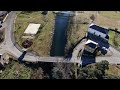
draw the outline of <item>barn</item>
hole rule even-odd
[[[105,28],[97,25],[93,23],[89,25],[88,29],[87,38],[88,40],[85,45],[86,46],[85,49],[86,50],[89,52],[93,53],[97,47],[99,47],[99,51],[101,51],[101,53],[105,55],[106,54],[109,47],[109,41],[108,43],[109,38],[108,33],[109,32],[108,28]],[[93,47],[94,46],[96,47]]]
[[[89,34],[92,34],[99,37],[103,38],[104,40],[108,40],[109,39],[108,32],[108,28],[105,28],[97,25],[93,23],[89,25],[88,31],[88,36],[91,36]]]

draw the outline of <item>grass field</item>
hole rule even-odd
[[[106,71],[106,74],[114,75],[118,75],[119,77],[120,73],[120,66],[118,65],[109,65],[109,70]]]
[[[120,29],[120,12],[116,13],[115,11],[101,11],[100,14],[97,15],[96,22],[97,24],[107,27],[112,28],[115,29],[113,28],[118,28],[119,31]]]
[[[120,12],[116,13],[115,11],[101,11],[100,15],[101,13],[101,15],[110,19],[113,19],[118,20],[119,19],[120,21]]]
[[[114,45],[118,47],[119,49],[120,47],[120,34],[116,33],[115,36],[114,41]]]
[[[114,40],[115,32],[113,31],[109,31],[108,35],[109,33],[109,43],[113,45],[114,45],[113,40]]]
[[[109,31],[109,42],[110,44],[115,46],[119,48],[120,48],[120,34],[117,34],[113,31]]]
[[[33,41],[33,45],[27,50],[35,52],[39,55],[42,56],[49,56],[51,44],[52,42],[52,35],[51,33],[53,32],[54,22],[54,16],[52,12],[49,12],[46,16],[42,15],[40,11],[35,11],[33,12],[26,12],[18,14],[15,25],[15,37],[16,41],[22,48],[21,44],[22,46],[22,43],[25,39],[22,38],[22,36],[25,30],[29,24],[30,23],[36,23],[41,24],[41,28],[40,32],[38,32],[34,39],[31,41]]]
[[[66,50],[70,51],[69,50],[71,47],[72,49],[72,46],[76,45],[85,35],[86,34],[88,25],[86,24],[81,24],[85,22],[84,20],[87,18],[83,15],[79,15],[81,16],[73,17],[72,21],[71,19],[72,25],[70,22],[69,27],[67,32],[68,34],[67,41]]]

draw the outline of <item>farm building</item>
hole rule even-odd
[[[92,23],[92,25],[91,23],[88,29],[88,35],[89,37],[89,33],[95,35],[104,39],[104,40],[108,40],[109,39],[108,32],[108,28],[104,28],[99,26]]]
[[[105,55],[106,54],[109,47],[109,43],[108,42],[109,38],[108,33],[108,29],[106,28],[104,28],[100,26],[96,25],[92,23],[92,24],[89,25],[88,29],[87,38],[88,40],[85,44],[85,50],[90,53],[95,53],[93,52],[97,49],[96,48],[98,49],[99,47],[99,51],[101,52],[101,54]]]
[[[38,24],[30,23],[26,29],[24,33],[23,38],[34,38],[35,34],[36,35],[40,28],[41,24]]]

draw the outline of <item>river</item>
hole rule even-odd
[[[67,30],[69,19],[70,17],[69,12],[67,13],[57,14],[55,18],[55,26],[53,38],[53,42],[52,43],[50,55],[53,56],[64,56],[65,54],[65,48],[67,37],[66,33],[67,35]]]

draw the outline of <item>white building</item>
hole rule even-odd
[[[108,32],[108,28],[104,28],[99,26],[92,23],[93,24],[90,24],[88,29],[88,33],[90,33],[103,38],[104,39],[108,40],[109,39]]]
[[[42,24],[38,24],[30,23],[26,29],[24,33],[23,38],[28,38],[36,36],[34,35],[37,34],[37,32],[38,32],[41,25]]]

